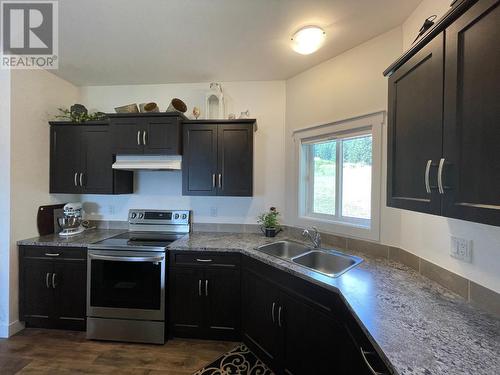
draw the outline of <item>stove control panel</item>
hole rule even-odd
[[[128,218],[129,224],[142,224],[185,225],[189,225],[191,221],[191,211],[187,210],[152,210],[130,209]]]

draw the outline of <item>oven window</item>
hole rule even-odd
[[[161,263],[156,264],[149,262],[136,262],[91,260],[91,306],[96,307],[124,308],[147,309],[160,309],[161,301]]]

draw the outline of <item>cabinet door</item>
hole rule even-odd
[[[75,125],[68,126],[51,126],[51,144],[50,167],[50,193],[80,193],[81,189],[78,182],[79,173],[81,173],[80,162],[81,143],[80,136],[81,132],[79,127]]]
[[[206,297],[205,312],[205,324],[209,338],[226,339],[238,339],[241,311],[240,296],[241,292],[240,279],[240,272],[236,269],[222,269],[206,269],[205,274],[204,289]]]
[[[181,154],[181,130],[179,117],[155,117],[153,118],[143,118],[143,128],[145,132],[142,141],[144,145],[144,154],[170,155],[177,155]]]
[[[86,317],[86,292],[87,288],[86,281],[86,259],[79,260],[66,260],[56,262],[54,268],[53,284],[55,295],[55,319],[57,319],[57,324],[58,328],[84,330]]]
[[[339,336],[339,327],[333,319],[324,315],[297,298],[283,295],[278,313],[278,324],[284,332],[283,358],[285,373],[297,375],[320,374],[343,374],[339,348],[344,344]]]
[[[20,288],[20,292],[22,296],[21,310],[21,318],[28,322],[33,321],[36,326],[49,326],[49,322],[53,318],[54,304],[54,290],[52,287],[52,277],[54,270],[53,262],[44,260],[32,259],[21,259],[22,275],[22,284]]]
[[[500,143],[500,62],[500,49],[498,43],[500,36],[500,7],[498,1],[484,0],[477,3],[446,29],[445,101],[444,106],[444,160],[443,181],[445,190],[443,212],[445,216],[500,226],[500,163],[499,159]]]
[[[218,174],[217,178],[218,190],[218,195],[227,196],[252,196],[253,188],[253,125],[233,124],[235,125],[220,125],[218,129]]]
[[[175,336],[184,337],[201,337],[202,333],[204,296],[204,286],[203,284],[204,274],[202,269],[184,268],[181,267],[172,269],[170,281],[170,285],[171,325]]]
[[[143,126],[139,118],[112,118],[110,121],[110,126],[112,138],[112,152],[115,154],[143,154]]]
[[[88,193],[113,193],[113,171],[112,167],[113,161],[113,156],[111,150],[109,135],[109,126],[87,126],[82,129],[82,159],[81,163],[83,192]]]
[[[217,164],[217,125],[208,125],[188,124],[183,126],[184,144],[183,165],[182,169],[183,179],[183,195],[212,196],[217,194],[216,184]]]
[[[278,357],[281,345],[280,332],[278,325],[279,292],[275,286],[258,276],[248,271],[243,271],[242,276],[242,330],[244,342],[260,357],[268,364],[275,369],[279,367],[279,359]]]
[[[440,215],[441,205],[441,200],[436,181],[437,166],[442,154],[442,117],[443,95],[443,49],[444,41],[443,34],[439,34],[389,78],[388,143],[387,202],[388,206]]]

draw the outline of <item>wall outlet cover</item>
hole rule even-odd
[[[212,217],[216,217],[218,216],[218,212],[217,207],[210,207],[210,216]]]
[[[470,240],[458,237],[452,236],[451,241],[450,256],[468,263],[472,263],[472,240]]]

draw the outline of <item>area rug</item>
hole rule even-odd
[[[272,371],[260,360],[243,344],[226,353],[210,364],[201,369],[192,375],[274,375]]]

